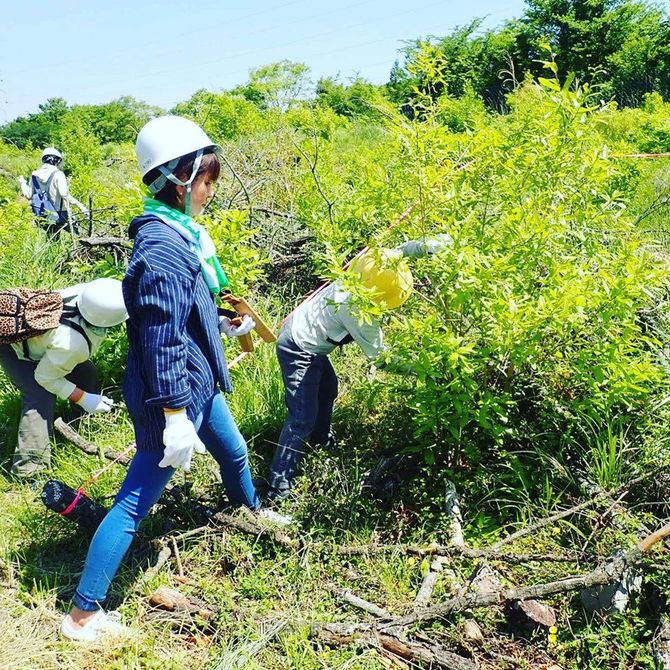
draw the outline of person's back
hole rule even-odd
[[[10,345],[19,360],[26,360],[37,363],[34,373],[34,377],[38,384],[54,395],[66,399],[76,386],[65,377],[75,366],[88,360],[99,347],[105,337],[107,329],[95,326],[87,322],[76,308],[71,316],[64,316],[59,326],[27,340]],[[79,284],[59,291],[62,296],[66,310],[76,304],[86,284]]]
[[[57,231],[69,225],[70,232],[73,232],[73,222],[70,205],[75,204],[85,215],[89,212],[84,205],[70,195],[67,178],[59,167],[62,161],[62,156],[58,150],[53,147],[49,147],[42,152],[42,165],[32,173],[29,184],[21,175],[19,182],[23,196],[30,201],[32,211],[38,220],[44,224],[47,229]]]
[[[360,319],[351,308],[351,294],[336,282],[327,287],[298,307],[291,316],[287,326],[295,343],[302,349],[312,354],[328,354],[337,347],[352,341],[356,342],[371,360],[377,359],[383,348],[383,335],[379,323],[373,319],[367,322]]]
[[[16,449],[12,462],[12,473],[19,477],[31,477],[50,466],[50,438],[53,428],[55,397],[69,400],[85,412],[109,412],[114,402],[100,394],[98,374],[89,356],[98,348],[108,329],[123,322],[127,317],[120,281],[108,278],[101,278],[59,291],[63,299],[63,309],[59,325],[24,340],[0,346],[0,366],[8,378],[21,392],[21,415]]]
[[[67,183],[65,175],[57,166],[45,163],[36,170],[32,172],[31,179],[32,194],[31,197],[31,204],[34,214],[40,215],[35,209],[38,190],[42,192],[53,208],[54,212],[53,218],[55,223],[66,224],[67,212],[63,198],[63,194],[67,195]],[[46,212],[43,216],[50,218]]]

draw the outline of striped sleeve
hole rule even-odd
[[[177,409],[188,406],[192,401],[187,372],[187,356],[186,325],[192,304],[191,288],[181,277],[175,274],[144,269],[138,285],[136,300],[139,338],[145,360],[153,362],[143,372],[148,385],[149,395],[147,404]]]

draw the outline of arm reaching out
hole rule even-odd
[[[417,240],[410,240],[396,247],[393,251],[400,251],[404,257],[416,258],[439,253],[440,251],[453,245],[453,238],[447,233],[443,233],[431,238],[425,238]]]

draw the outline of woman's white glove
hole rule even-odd
[[[220,332],[228,337],[239,337],[247,334],[255,328],[256,324],[253,318],[246,314],[242,316],[241,323],[237,326],[232,323],[231,319],[225,316],[221,316],[219,320],[219,328]]]
[[[107,396],[85,392],[83,394],[76,404],[80,405],[87,413],[96,413],[109,412],[114,405],[114,401]]]
[[[188,417],[185,411],[165,415],[165,428],[163,432],[163,442],[165,446],[163,458],[159,463],[159,467],[183,468],[186,472],[190,469],[193,452],[206,453],[206,448],[198,436],[194,425]]]

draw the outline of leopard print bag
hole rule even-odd
[[[0,344],[9,344],[22,341],[43,333],[48,330],[58,327],[63,310],[63,299],[60,293],[41,289],[18,288],[0,290]]]

